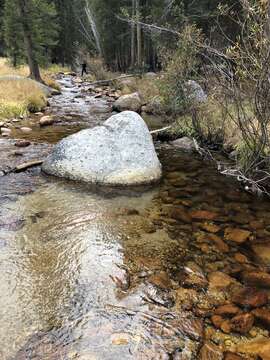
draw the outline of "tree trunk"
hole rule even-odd
[[[135,62],[135,25],[136,24],[132,23],[131,28],[131,67],[134,68]],[[134,19],[136,12],[136,1],[134,0],[132,0],[132,16]]]
[[[140,22],[139,24],[140,16],[140,0],[136,0],[136,8],[137,26],[137,65],[140,69],[142,65],[142,30]]]
[[[34,46],[31,31],[31,27],[30,29],[29,23],[32,19],[29,19],[29,15],[27,7],[27,1],[29,0],[18,0],[18,6],[21,19],[22,26],[25,45],[26,50],[27,54],[29,69],[30,69],[30,73],[29,77],[39,82],[43,83],[42,79],[41,78],[39,67],[36,57],[34,53]]]

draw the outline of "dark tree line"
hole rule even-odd
[[[237,29],[230,17],[222,18],[218,17],[218,7],[221,0],[78,0],[0,0],[0,54],[9,57],[14,66],[27,61],[30,67],[31,76],[40,80],[38,64],[58,63],[62,65],[74,65],[78,59],[78,54],[83,50],[95,56],[102,56],[107,66],[112,70],[125,71],[129,69],[156,70],[160,67],[159,52],[162,47],[175,47],[176,45],[171,36],[147,29],[141,24],[155,24],[180,31],[182,26],[188,22],[195,23],[210,40],[222,45],[224,37],[216,35],[223,32],[230,36],[237,34]],[[226,4],[235,11],[241,11],[235,0],[223,0],[222,4]]]

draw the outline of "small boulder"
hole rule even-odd
[[[113,106],[113,109],[120,112],[128,110],[136,112],[140,112],[142,106],[142,102],[140,97],[138,93],[136,92],[137,93],[127,94],[129,95],[124,95],[120,97],[115,102]]]
[[[268,302],[268,296],[266,292],[265,291],[261,291],[254,288],[243,288],[235,293],[232,298],[233,303],[244,307],[253,308],[259,307],[267,304]]]
[[[48,126],[53,124],[54,122],[54,118],[51,116],[43,116],[39,121],[40,126]]]
[[[26,133],[24,134],[32,132],[32,129],[28,127],[22,127],[20,128],[21,132]]]
[[[19,140],[15,142],[15,146],[18,147],[22,148],[24,147],[28,147],[31,143],[30,141],[26,140]]]
[[[246,334],[252,329],[254,322],[254,317],[252,314],[248,313],[244,314],[242,314],[238,315],[231,319],[230,324],[231,331],[236,332],[242,334]]]
[[[144,76],[146,77],[144,78],[150,79],[154,79],[158,77],[158,74],[154,72],[147,72]]]
[[[171,142],[171,146],[172,145],[178,149],[180,149],[187,152],[194,152],[196,149],[195,145],[193,140],[187,137],[182,137],[184,138],[181,138]]]
[[[11,129],[3,127],[2,126],[1,131],[2,136],[9,136],[11,133]]]
[[[190,80],[185,83],[184,89],[190,101],[194,102],[195,103],[203,103],[207,101],[207,95],[202,88],[200,84],[193,80]]]

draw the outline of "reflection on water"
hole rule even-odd
[[[205,353],[200,349],[204,341],[213,340],[221,354],[227,350],[235,350],[243,340],[268,340],[268,331],[265,325],[255,323],[251,330],[243,331],[240,338],[239,329],[217,332],[210,320],[216,308],[231,302],[236,293],[250,285],[247,275],[254,271],[252,287],[261,295],[261,286],[266,294],[270,285],[266,276],[270,260],[267,254],[270,224],[269,201],[257,199],[237,189],[236,184],[217,174],[214,168],[199,159],[168,150],[161,152],[165,175],[162,184],[149,191],[108,191],[94,192],[84,186],[55,179],[49,180],[33,193],[18,197],[17,201],[3,203],[1,211],[0,240],[0,339],[1,359],[198,359]],[[202,359],[211,358],[208,352]],[[241,301],[237,301],[241,315]],[[257,277],[264,272],[264,278]]]

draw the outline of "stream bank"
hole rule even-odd
[[[270,321],[269,297],[270,293],[270,216],[268,200],[256,198],[242,191],[234,181],[218,174],[213,164],[202,161],[198,155],[185,153],[166,145],[156,145],[165,175],[161,184],[151,188],[125,189],[96,188],[43,175],[37,166],[24,172],[0,177],[1,188],[0,235],[0,312],[1,316],[0,347],[1,359],[160,359],[218,359],[269,359],[270,347],[269,331]],[[45,156],[55,142],[65,134],[102,123],[111,113],[92,114],[91,106],[103,106],[104,100],[92,96],[73,98],[81,93],[82,88],[72,82],[72,78],[62,79],[63,95],[52,98],[47,114],[55,116],[60,120],[48,127],[40,128],[37,124],[38,114],[26,121],[25,126],[32,124],[32,131],[26,134],[17,129],[12,129],[12,136],[30,140],[32,145],[19,149],[13,140],[1,139],[1,167],[13,167],[20,162]]]

